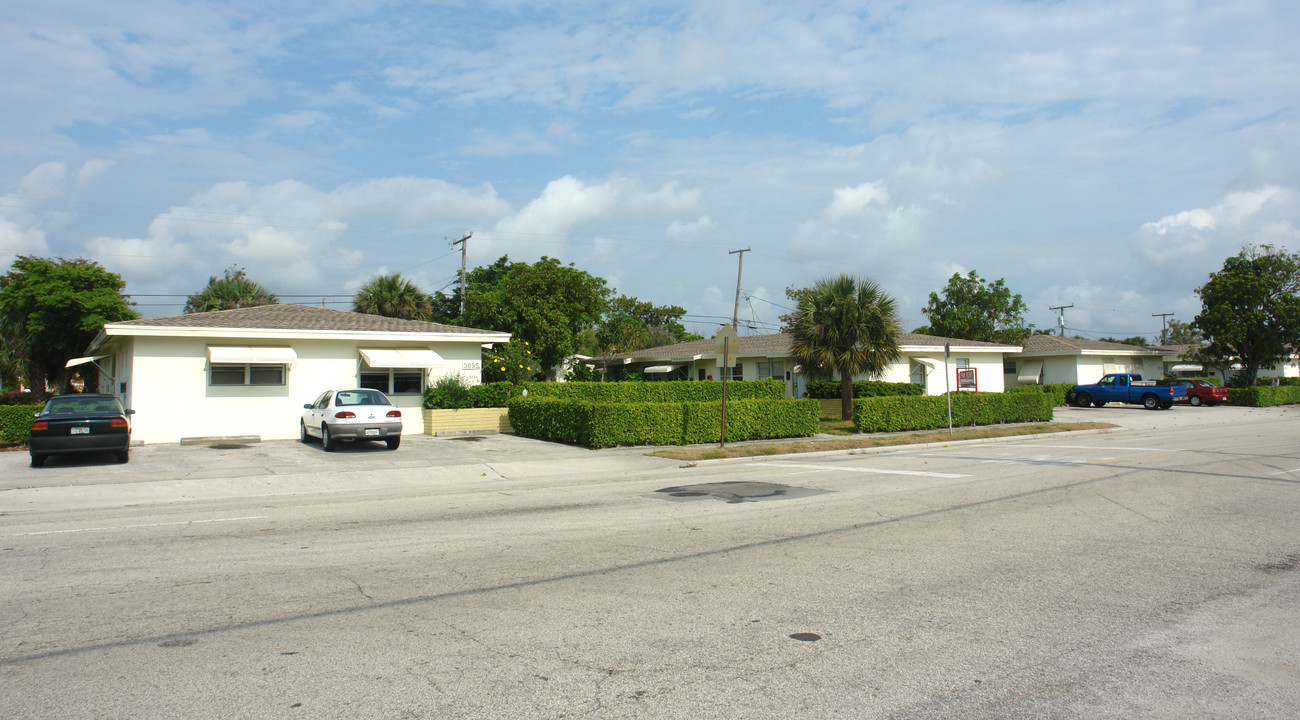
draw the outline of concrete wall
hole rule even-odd
[[[357,387],[361,365],[359,348],[425,348],[435,350],[444,361],[428,371],[425,382],[432,382],[446,374],[460,374],[472,383],[480,382],[481,350],[479,343],[384,343],[324,340],[260,341],[255,342],[193,338],[128,337],[122,340],[124,362],[119,362],[118,381],[128,383],[122,400],[137,413],[132,418],[132,440],[148,443],[171,443],[187,437],[255,435],[265,440],[297,438],[302,407],[329,389]],[[284,386],[213,386],[209,384],[208,345],[288,346],[297,353],[297,361],[288,366]],[[403,414],[403,433],[423,434],[422,394],[412,393],[389,396]]]

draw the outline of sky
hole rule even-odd
[[[621,294],[687,309],[686,327],[709,337],[732,315],[740,273],[740,334],[775,332],[790,304],[784,292],[844,272],[874,280],[896,299],[906,331],[926,324],[922,309],[953,273],[974,272],[1023,296],[1033,326],[1056,329],[1061,305],[1067,333],[1091,338],[1159,335],[1165,313],[1189,323],[1201,308],[1195,290],[1247,243],[1300,251],[1300,4],[1285,0],[1087,0],[880,2],[628,2],[176,1],[44,2],[10,2],[0,20],[0,272],[18,255],[88,258],[121,275],[142,316],[174,315],[210,278],[235,265],[285,300],[345,308],[358,285],[379,273],[399,272],[427,291],[455,292],[461,256],[449,242],[465,235],[468,266],[552,257],[603,278]]]

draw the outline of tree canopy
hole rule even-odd
[[[503,256],[491,265],[476,268],[467,274],[466,312],[459,314],[459,296],[437,293],[433,300],[433,314],[436,321],[465,326],[512,333],[515,337],[528,342],[533,356],[544,370],[555,367],[565,358],[574,353],[581,333],[597,323],[607,310],[611,291],[604,280],[553,258],[543,257],[535,263],[511,262],[507,256]]]
[[[212,276],[205,287],[196,293],[188,297],[183,313],[193,313],[215,311],[275,304],[279,302],[278,298],[263,286],[247,277],[243,268],[232,266],[224,271],[224,276],[220,278]]]
[[[1300,345],[1300,255],[1267,245],[1246,247],[1238,254],[1226,259],[1221,270],[1211,274],[1210,278],[1197,292],[1202,301],[1202,309],[1191,325],[1205,336],[1205,344],[1197,355],[1208,364],[1223,367],[1237,362],[1242,367],[1238,377],[1246,384],[1253,385],[1261,369],[1269,367],[1287,359]]]
[[[683,307],[672,305],[657,306],[650,302],[620,295],[612,300],[606,313],[596,330],[595,337],[599,353],[617,354],[652,347],[702,339],[699,335],[688,332],[680,321],[686,312]]]
[[[1123,339],[1119,339],[1112,337],[1103,337],[1098,340],[1102,342],[1109,342],[1119,344],[1123,344],[1141,347],[1147,347],[1149,344],[1145,337],[1139,336],[1133,336]]]
[[[8,342],[6,351],[35,394],[44,397],[47,383],[67,391],[75,371],[65,368],[66,361],[80,356],[106,323],[136,318],[124,293],[125,285],[120,276],[87,259],[54,259],[20,256],[12,264],[9,273],[0,278],[0,328]],[[92,386],[96,379],[92,366],[88,366],[86,379]]]
[[[1160,338],[1160,345],[1200,345],[1203,341],[1203,337],[1199,331],[1189,323],[1185,323],[1175,319],[1170,319],[1167,325],[1162,331]]]
[[[852,380],[856,374],[880,375],[901,354],[898,346],[899,326],[896,301],[872,281],[845,274],[820,280],[811,287],[787,292],[798,304],[788,321],[793,359],[803,366],[805,374],[815,377],[839,373],[843,420],[852,419]]]
[[[353,308],[356,312],[410,320],[422,320],[427,321],[432,319],[432,298],[398,273],[374,276],[358,288],[353,298]]]
[[[955,272],[940,295],[933,292],[929,294],[929,303],[923,310],[929,321],[929,326],[917,329],[918,333],[969,340],[1019,345],[1031,334],[1033,328],[1024,323],[1025,304],[1020,295],[1011,293],[1002,278],[989,284],[972,269],[966,276]]]

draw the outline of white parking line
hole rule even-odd
[[[1270,473],[1270,475],[1279,475],[1295,473],[1300,472],[1300,469],[1293,470],[1287,470]]]
[[[83,528],[22,533],[15,533],[10,535],[11,537],[48,535],[87,532],[120,530],[181,525],[192,525],[208,523],[264,519],[270,516],[253,516],[199,520],[114,526]]]
[[[1080,449],[1114,451],[1120,450],[1129,451],[1162,452],[1185,452],[1185,450],[1165,448],[1152,448],[1128,446],[1119,444],[1108,446],[1090,446],[1074,445],[1066,446],[1031,444],[1023,444],[1001,443],[999,447],[1020,447],[1037,448],[1060,449]]]
[[[802,468],[829,471],[842,471],[874,474],[916,476],[939,478],[963,478],[971,476],[964,474],[944,473],[921,471],[898,470],[822,464],[800,463],[771,462],[767,465],[783,467]]]

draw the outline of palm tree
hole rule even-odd
[[[224,310],[274,304],[279,302],[278,298],[263,286],[247,277],[243,269],[234,265],[226,269],[222,278],[210,277],[207,286],[188,298],[183,313],[192,313]]]
[[[432,316],[432,298],[398,273],[375,276],[359,287],[354,296],[353,306],[356,312],[404,319],[430,321]]]
[[[845,274],[820,280],[813,286],[797,292],[798,303],[790,325],[792,357],[804,367],[804,374],[829,376],[838,371],[840,381],[843,420],[852,420],[852,379],[856,374],[880,375],[891,362],[901,357],[898,346],[899,326],[895,300],[874,282]]]

